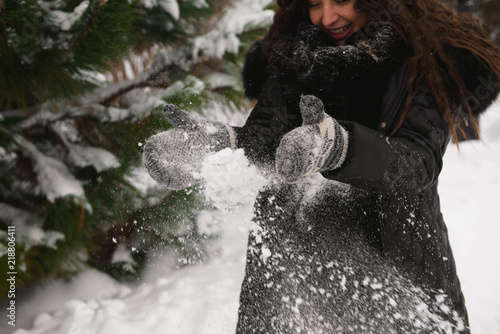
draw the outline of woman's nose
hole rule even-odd
[[[337,9],[333,6],[329,5],[325,5],[323,6],[322,19],[322,23],[324,27],[328,27],[335,23],[339,18],[339,14]]]

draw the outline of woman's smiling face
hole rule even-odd
[[[308,9],[311,22],[331,36],[335,41],[337,45],[343,45],[346,40],[357,31],[364,27],[368,20],[368,15],[356,11],[354,7],[356,0],[308,0]]]

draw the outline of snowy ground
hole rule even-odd
[[[239,290],[244,271],[244,259],[248,218],[245,214],[237,218],[222,222],[223,236],[213,247],[213,257],[209,263],[190,267],[175,271],[164,269],[170,267],[161,261],[153,264],[141,285],[130,287],[117,284],[104,275],[92,270],[84,272],[71,283],[56,283],[36,291],[27,299],[18,301],[16,331],[12,330],[5,319],[0,324],[0,333],[30,334],[41,333],[51,334],[82,333],[110,334],[115,333],[209,334],[234,333],[236,322]],[[500,202],[500,103],[496,103],[482,120],[483,142],[462,143],[459,153],[455,147],[450,147],[445,157],[445,164],[441,177],[440,190],[443,213],[447,222],[457,264],[468,306],[473,333],[489,334],[500,333],[500,291],[498,281],[500,273],[500,261],[496,258],[500,253],[500,245],[497,240],[500,233],[498,206]]]

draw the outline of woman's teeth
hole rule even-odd
[[[333,30],[330,30],[330,34],[331,33],[335,35],[341,34],[347,31],[351,26],[351,24],[350,24],[346,26],[345,27]]]

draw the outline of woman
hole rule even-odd
[[[152,137],[145,148],[144,162],[154,179],[176,190],[197,182],[192,172],[198,170],[204,155],[227,147],[240,148],[264,170],[274,170],[282,178],[264,191],[256,204],[256,221],[263,229],[250,237],[246,273],[241,293],[238,333],[286,333],[291,331],[322,333],[353,332],[379,333],[468,332],[467,313],[445,225],[440,211],[437,184],[443,156],[450,139],[457,142],[467,126],[477,131],[477,119],[499,94],[500,58],[498,47],[482,36],[476,23],[445,8],[435,0],[308,0],[278,0],[278,8],[269,33],[249,50],[243,73],[246,95],[258,100],[245,125],[240,129],[194,117],[173,106],[165,106],[165,115],[177,128]],[[311,190],[311,177],[318,172],[328,181]]]

